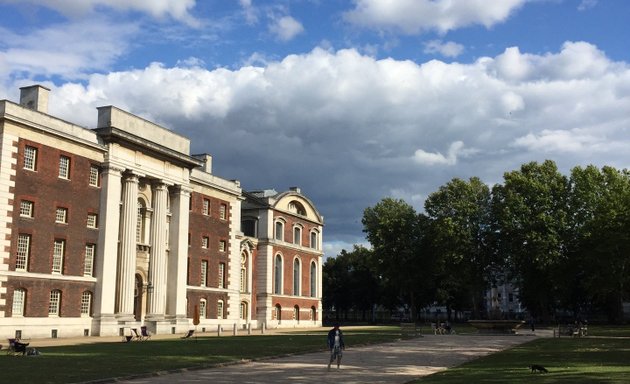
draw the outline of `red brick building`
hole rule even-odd
[[[218,326],[227,329],[321,325],[322,218],[311,201],[296,188],[279,194],[274,191],[243,192],[238,181],[225,180],[212,174],[212,159],[208,154],[190,155],[190,140],[155,124],[111,106],[98,108],[97,127],[89,130],[47,114],[48,89],[40,86],[22,88],[20,104],[0,100],[0,216],[4,222],[0,227],[0,325],[0,337],[65,337],[83,335],[119,335],[144,325],[153,333],[182,333],[194,328],[193,317],[199,313],[198,331],[216,331]]]

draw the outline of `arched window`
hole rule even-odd
[[[245,320],[247,320],[248,314],[247,307],[248,309],[247,303],[245,302],[241,302],[240,305],[240,319]]]
[[[282,221],[278,220],[275,223],[275,239],[280,241],[284,241],[284,224]]]
[[[317,297],[317,264],[313,261],[310,266],[310,296],[313,297]]]
[[[282,266],[282,256],[278,253],[275,258],[274,275],[275,273],[274,280],[274,293],[277,294],[282,294],[282,279],[283,275]]]
[[[90,316],[92,313],[92,293],[88,291],[84,291],[82,294],[81,299],[81,315],[84,316]]]
[[[297,305],[295,305],[293,309],[293,319],[299,322],[300,319],[299,314],[300,313],[299,306]]]
[[[311,320],[316,321],[317,319],[317,314],[316,309],[313,305],[310,310],[310,315],[309,315]]]
[[[248,288],[248,281],[247,276],[248,278],[247,269],[247,255],[244,251],[241,254],[241,261],[240,282],[240,292],[247,292]]]
[[[280,305],[278,304],[276,304],[275,309],[274,316],[276,320],[280,323],[282,319],[281,316],[282,310]]]
[[[298,225],[296,225],[293,229],[293,243],[297,245],[301,245],[302,243],[302,228]]]
[[[17,316],[23,316],[25,307],[26,297],[26,290],[22,289],[15,289],[13,295],[12,316],[16,317]]]
[[[319,238],[318,233],[318,232],[314,230],[310,232],[310,245],[309,243],[310,248],[315,249],[319,249],[318,238]]]
[[[138,199],[137,225],[136,230],[136,242],[139,243],[144,244],[145,242],[144,236],[145,220],[146,205],[143,199]]]
[[[294,259],[293,268],[293,295],[298,296],[302,295],[301,294],[300,285],[301,282],[300,275],[301,268],[300,267],[300,261],[298,258]]]

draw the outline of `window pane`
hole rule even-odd
[[[207,276],[208,262],[204,260],[204,261],[201,262],[201,286],[204,286],[204,288],[207,284]]]
[[[283,224],[280,222],[276,222],[275,227],[275,239],[278,240],[283,240]]]
[[[68,179],[69,177],[70,163],[70,158],[69,158],[65,156],[60,156],[59,169],[59,177],[62,178]]]
[[[30,235],[24,235],[20,234],[18,238],[17,250],[16,261],[16,270],[26,270],[28,265],[28,259],[30,252]]]
[[[66,208],[58,207],[56,210],[56,214],[55,221],[58,223],[67,223],[67,210]]]
[[[24,169],[32,170],[36,170],[37,149],[32,147],[27,146],[25,147],[24,160]]]
[[[65,240],[55,240],[54,245],[53,256],[52,273],[61,273],[63,266],[63,259],[65,244]]]
[[[205,299],[203,299],[200,301],[199,308],[199,314],[200,318],[206,318],[207,316],[207,303]]]
[[[16,289],[13,294],[13,298],[12,315],[15,316],[23,316],[24,314],[24,308],[26,293],[26,291],[22,289]]]
[[[90,315],[91,313],[91,302],[92,296],[91,292],[82,292],[81,303],[81,314],[84,315]]]
[[[221,204],[220,209],[220,218],[221,220],[225,220],[227,215],[226,216],[227,210],[227,208],[225,204]]]
[[[87,217],[87,227],[90,228],[97,228],[97,220],[98,216],[95,214],[88,214]]]
[[[99,168],[96,166],[92,165],[90,168],[89,185],[92,186],[98,186],[99,176]]]
[[[223,301],[219,300],[217,303],[217,318],[219,319],[223,319],[223,314],[224,310],[223,305]]]
[[[218,288],[225,288],[225,279],[224,275],[225,269],[225,264],[223,263],[219,263],[218,276]]]
[[[20,202],[20,215],[26,217],[33,217],[33,202],[24,200]]]
[[[93,244],[87,244],[85,250],[84,271],[84,276],[92,276],[93,274],[93,266],[95,250],[95,245]]]
[[[61,297],[61,293],[62,292],[54,290],[56,291],[51,291],[50,297],[49,308],[49,315],[53,315],[58,316],[59,314],[59,306]]]

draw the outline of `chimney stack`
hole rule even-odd
[[[44,113],[48,113],[48,100],[50,89],[40,85],[33,85],[29,86],[20,88],[20,105],[30,109]]]

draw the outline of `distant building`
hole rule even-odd
[[[323,219],[310,200],[297,189],[271,195],[243,192],[239,182],[222,179],[212,174],[212,159],[208,154],[191,155],[189,139],[113,106],[99,107],[97,128],[87,129],[47,114],[49,90],[39,85],[21,88],[20,104],[0,100],[0,215],[3,246],[0,250],[0,337],[55,337],[119,335],[145,324],[153,334],[182,333],[193,328],[194,313],[199,313],[198,331],[215,331],[220,326],[226,329],[321,325],[321,283]]]

